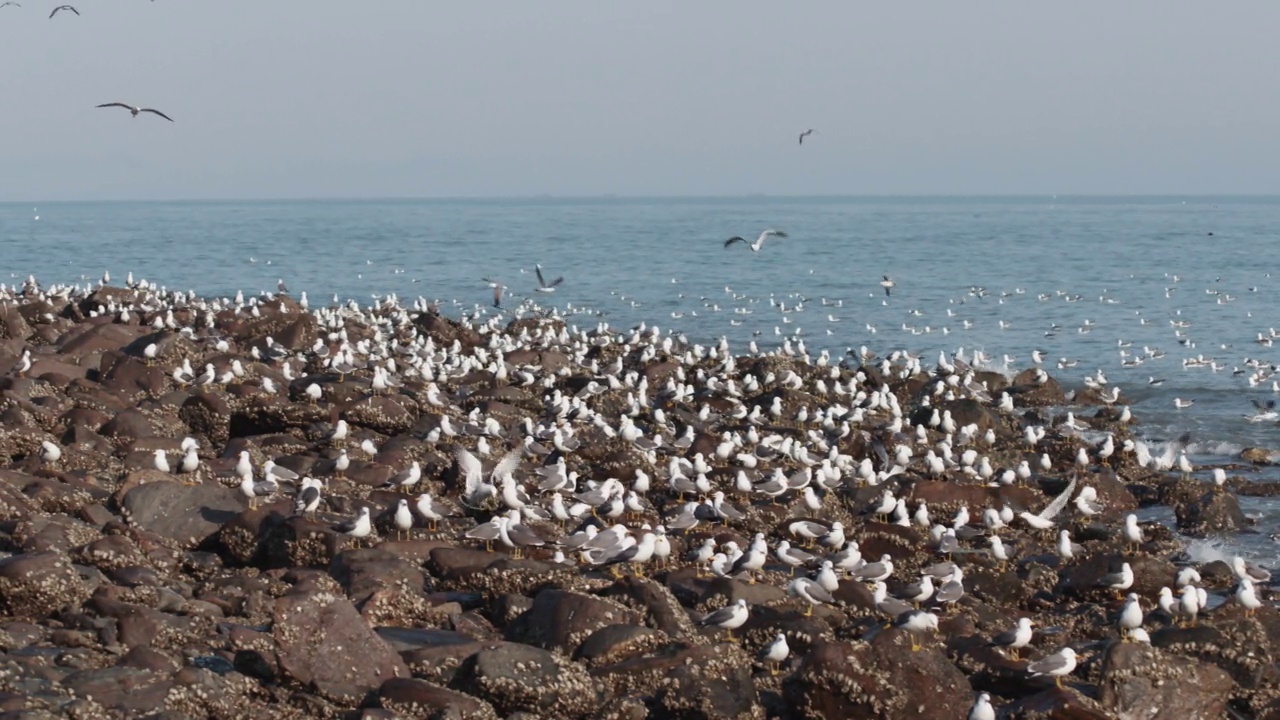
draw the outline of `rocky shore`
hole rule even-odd
[[[963,718],[984,715],[1012,718],[1280,718],[1280,623],[1266,579],[1222,562],[1188,565],[1180,537],[1158,522],[1140,525],[1141,540],[1125,536],[1126,516],[1143,506],[1170,506],[1185,536],[1245,530],[1236,493],[1269,493],[1227,469],[1218,487],[1146,456],[1123,400],[1087,387],[1068,393],[1038,367],[1010,378],[955,357],[931,365],[905,354],[810,355],[799,343],[764,356],[693,344],[651,329],[574,328],[550,311],[454,320],[423,303],[315,308],[285,294],[210,301],[145,285],[42,289],[31,282],[0,297],[0,489],[0,718]],[[1026,645],[995,640],[1023,618],[1035,629]],[[1057,676],[1051,659],[1070,647],[1078,664]],[[1121,623],[1131,593],[1142,611],[1137,628]],[[368,507],[372,530],[361,538],[360,509]],[[887,555],[892,569],[882,578],[872,565]],[[927,574],[935,584],[927,598],[916,584]],[[1162,587],[1176,599],[1162,610]]]

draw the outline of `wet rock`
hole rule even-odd
[[[408,670],[397,653],[370,629],[350,602],[328,591],[288,594],[275,602],[272,633],[277,645],[281,668],[288,676],[305,685],[312,685],[324,696],[336,698],[360,698],[366,692],[379,687],[389,678],[409,676]]]
[[[565,718],[582,717],[599,706],[600,694],[584,669],[559,658],[546,650],[525,645],[506,643],[494,648],[480,651],[463,663],[456,681],[457,687],[488,702],[504,716],[521,710],[549,716]]]
[[[1240,508],[1237,498],[1231,493],[1210,490],[1188,502],[1175,504],[1174,508],[1178,529],[1188,535],[1201,536],[1232,533],[1248,527],[1249,523]]]
[[[1227,717],[1227,704],[1234,686],[1229,674],[1217,667],[1188,658],[1170,655],[1141,643],[1116,643],[1107,651],[1103,665],[1098,697],[1099,703],[1125,720],[1150,717],[1150,710],[1157,707],[1162,715],[1185,718],[1212,718]]]
[[[1245,461],[1257,465],[1269,465],[1273,464],[1274,452],[1263,448],[1251,447],[1242,450],[1240,454],[1240,458]]]

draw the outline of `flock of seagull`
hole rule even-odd
[[[866,583],[886,621],[916,637],[937,630],[938,616],[967,592],[956,553],[984,553],[1001,565],[1015,557],[1019,546],[1001,538],[1020,524],[1031,533],[1056,531],[1056,551],[1066,563],[1084,550],[1063,526],[1064,513],[1086,519],[1104,511],[1086,474],[1119,453],[1152,470],[1192,473],[1184,437],[1156,452],[1141,439],[1101,436],[1068,412],[1061,424],[1025,427],[1024,445],[1011,455],[997,446],[995,432],[957,423],[948,410],[933,409],[925,421],[913,425],[889,388],[852,364],[787,339],[772,353],[751,349],[751,358],[786,360],[779,371],[745,369],[725,339],[705,346],[645,324],[620,333],[602,322],[589,329],[569,328],[557,310],[524,302],[509,315],[538,321],[508,333],[502,315],[461,319],[482,337],[480,346],[443,345],[418,332],[412,318],[438,308],[422,297],[405,306],[392,294],[365,308],[354,301],[311,309],[303,292],[298,301],[324,331],[312,347],[298,353],[267,340],[267,349],[197,375],[186,360],[171,370],[175,384],[214,388],[234,382],[256,381],[266,392],[284,392],[268,376],[254,377],[251,363],[267,363],[292,382],[309,367],[367,380],[372,395],[417,382],[440,424],[423,437],[429,447],[453,446],[449,459],[459,478],[453,499],[420,489],[436,486],[417,460],[398,470],[383,488],[408,495],[383,508],[366,496],[354,516],[334,519],[332,529],[362,543],[377,537],[379,527],[402,538],[422,526],[513,553],[548,552],[552,561],[613,572],[684,563],[710,575],[769,581],[785,578],[786,592],[807,608],[832,604],[841,582]],[[377,437],[358,437],[339,419],[324,441],[333,457],[302,477],[269,460],[259,467],[242,451],[231,479],[251,504],[289,494],[294,513],[313,516],[339,488],[353,456],[377,464]],[[105,305],[90,313],[120,319],[152,315],[154,325],[227,351],[227,342],[213,331],[219,312],[256,316],[261,297],[206,300],[129,278],[126,284],[142,292],[137,303]],[[941,354],[933,367],[905,351],[879,357],[863,348],[854,359],[886,378],[928,377],[927,404],[968,397],[1003,413],[1014,410],[1009,393],[993,393],[974,379],[977,370],[1009,371],[980,352]],[[1028,484],[1048,474],[1071,475],[1067,488],[1044,508],[963,507],[942,519],[923,501],[912,507],[893,490],[903,478],[958,479],[995,486]],[[853,510],[853,516],[920,528],[940,562],[903,579],[891,555],[864,559],[857,539],[842,522],[818,519],[844,510],[847,489],[883,485],[878,501]],[[514,424],[458,406],[450,381],[478,373],[537,394],[543,410]],[[1166,615],[1193,623],[1207,598],[1192,567],[1154,602]],[[512,366],[505,356],[524,349],[562,352],[589,381],[571,393],[558,384],[570,371],[528,362]],[[753,508],[785,502],[799,515],[773,544],[750,523]],[[633,467],[607,472],[583,460],[584,447],[620,442],[635,460]],[[1027,665],[1027,673],[1061,679],[1076,667],[1074,648],[1064,647]],[[707,538],[676,558],[672,539],[683,541],[697,528],[737,529],[753,539],[745,545]],[[155,468],[195,478],[201,464],[198,443],[188,438],[176,463],[156,450]],[[702,617],[700,624],[732,632],[747,623],[752,606],[741,600]],[[1237,601],[1250,611],[1260,605],[1253,587],[1270,576],[1236,558]],[[1050,435],[1089,439],[1068,467],[1057,467],[1042,445]],[[1141,600],[1131,594],[1117,622],[1123,640],[1145,641]],[[85,297],[93,287],[41,287],[30,277],[20,290],[0,287],[0,296]],[[1029,618],[990,642],[1015,654],[1030,642]],[[761,649],[761,659],[774,668],[788,658],[786,638],[781,635]],[[663,357],[676,363],[670,377],[652,384],[639,369]],[[1100,583],[1103,590],[1126,592],[1135,579],[1127,564]],[[1123,537],[1135,547],[1143,542],[1143,530],[1132,513],[1125,518]],[[873,450],[863,457],[846,454],[844,440],[860,435]],[[805,393],[819,405],[787,406],[780,392]],[[310,403],[324,399],[323,387],[311,382],[301,394]],[[707,452],[689,453],[699,435],[715,438]],[[563,279],[546,282],[539,265],[537,290],[553,291]],[[57,463],[62,449],[46,442],[43,460]],[[192,325],[176,322],[175,307],[192,309]],[[365,339],[350,340],[349,327],[368,328]],[[775,391],[772,401],[750,404],[748,400]],[[892,595],[887,582],[911,581]],[[142,351],[149,362],[159,360],[155,347]],[[29,351],[14,370],[31,368]],[[491,280],[497,305],[504,286]],[[1226,476],[1217,469],[1213,483],[1220,488]]]

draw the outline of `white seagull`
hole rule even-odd
[[[762,247],[767,238],[771,237],[786,238],[789,236],[784,232],[771,229],[766,229],[760,234],[756,240],[748,245],[752,252],[758,252]],[[724,242],[724,247],[727,248],[733,244],[739,242],[746,244],[748,243],[742,236],[733,236]]]

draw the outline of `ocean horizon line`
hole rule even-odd
[[[685,202],[801,201],[808,202],[852,201],[856,202],[913,201],[921,202],[990,201],[1026,202],[1031,201],[1094,201],[1109,202],[1124,201],[1213,200],[1280,201],[1280,194],[1266,193],[1186,193],[1006,193],[948,194],[944,193],[826,194],[770,194],[762,193],[687,195],[669,195],[605,193],[592,195],[561,194],[350,196],[337,195],[250,197],[202,197],[182,198],[54,199],[0,200],[0,206],[17,205],[99,204],[104,205],[147,204],[250,204],[330,202],[345,203],[473,202],[478,203],[511,202],[535,202],[562,203],[585,202]]]

